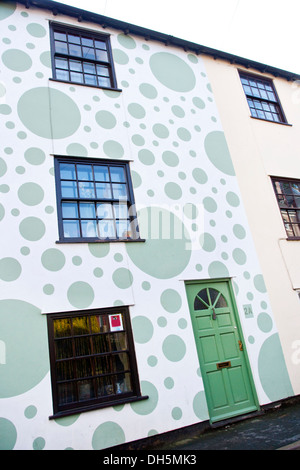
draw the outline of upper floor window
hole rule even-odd
[[[285,227],[288,238],[300,238],[300,180],[290,180],[277,178],[273,178],[273,183],[278,202],[282,217]]]
[[[55,170],[57,193],[59,228],[60,241],[88,241],[134,240],[139,239],[133,193],[128,162],[104,161],[93,159],[77,159],[58,157],[55,160]]]
[[[106,88],[117,88],[109,37],[108,35],[74,28],[51,23],[51,46],[52,56],[53,78],[63,81]]]
[[[271,80],[263,79],[260,77],[256,77],[242,73],[240,73],[241,82],[245,93],[252,117],[258,118],[264,120],[280,123],[286,123],[286,120],[273,84]]]

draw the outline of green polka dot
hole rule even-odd
[[[44,438],[42,437],[36,437],[38,438],[34,439],[33,444],[32,446],[33,450],[43,450],[46,444],[46,442]]]
[[[176,117],[183,118],[185,116],[185,112],[184,112],[183,108],[177,105],[175,105],[171,107],[171,110]]]
[[[145,144],[145,140],[142,136],[138,134],[134,134],[131,139],[134,144],[138,146],[143,146]]]
[[[202,233],[200,236],[200,244],[204,251],[211,252],[215,250],[216,246],[216,242],[213,236],[208,233]]]
[[[79,282],[75,282],[68,288],[67,295],[70,304],[76,308],[80,309],[89,307],[92,303],[94,299],[94,292],[92,287],[88,283],[81,281],[77,281]]]
[[[153,412],[157,406],[158,400],[159,399],[158,392],[155,386],[151,383],[147,381],[141,381],[142,395],[150,397],[147,399],[142,401],[131,403],[130,405],[133,411],[139,415],[147,415]]]
[[[204,109],[205,108],[205,104],[203,100],[202,99],[198,97],[194,97],[192,101],[195,106],[200,109]]]
[[[176,291],[172,289],[165,289],[167,290],[163,291],[160,297],[160,302],[164,309],[170,313],[174,313],[178,311],[181,308],[182,302],[180,294]]]
[[[154,330],[152,323],[147,317],[143,316],[137,316],[132,319],[132,325],[134,334],[134,338],[137,343],[143,344],[148,342],[152,338]]]
[[[32,61],[29,55],[26,53],[20,50],[16,49],[9,49],[3,53],[2,56],[2,60],[5,66],[11,70],[18,72],[24,72],[30,69],[32,65]]]
[[[255,287],[259,292],[264,293],[266,292],[266,288],[263,276],[261,274],[257,274],[259,275],[254,276],[253,282]]]
[[[146,149],[143,149],[138,152],[138,157],[141,162],[142,163],[146,165],[151,165],[155,162],[155,158],[153,153],[150,151]]]
[[[0,114],[7,115],[11,114],[12,110],[11,110],[10,106],[9,106],[5,104],[0,104]]]
[[[169,132],[168,128],[165,125],[158,123],[153,126],[153,131],[155,135],[159,138],[165,139],[166,138],[169,136]]]
[[[173,167],[177,166],[179,163],[179,159],[176,153],[175,153],[171,151],[164,151],[162,155],[162,159],[167,166]]]
[[[88,151],[87,150],[82,144],[77,143],[73,143],[68,145],[66,150],[68,155],[77,156],[86,156],[88,155]]]
[[[0,300],[0,321],[1,341],[5,342],[7,354],[5,366],[1,366],[0,398],[6,398],[20,395],[35,387],[45,376],[49,371],[49,353],[47,343],[47,320],[41,313],[40,309],[29,303],[18,300]]]
[[[155,207],[142,208],[139,214],[139,225],[142,235],[147,238],[147,244],[126,244],[126,250],[132,262],[142,271],[158,279],[164,279],[173,278],[183,271],[188,264],[191,256],[191,242],[180,219],[170,212],[163,208]]]
[[[209,417],[205,395],[206,394],[202,391],[196,394],[193,400],[193,410],[198,419],[202,421],[209,419]]]
[[[5,215],[5,210],[2,204],[0,204],[0,221],[3,220],[3,219]]]
[[[111,129],[115,127],[116,125],[116,119],[114,115],[111,112],[103,110],[102,111],[98,111],[95,116],[96,121],[98,125],[105,129]]]
[[[182,417],[182,412],[181,408],[177,407],[174,407],[172,410],[172,418],[175,420],[180,420]]]
[[[16,2],[10,2],[6,3],[2,3],[0,6],[0,21],[5,19],[12,15],[16,9]]]
[[[213,199],[210,197],[205,197],[203,200],[203,205],[206,211],[213,213],[217,211],[217,204],[214,199]]]
[[[28,23],[26,30],[27,28],[28,33],[34,37],[39,38],[41,38],[47,35],[45,28],[41,25],[37,23],[30,23],[29,25]]]
[[[2,258],[0,261],[0,279],[3,281],[10,282],[14,281],[20,277],[22,269],[20,263],[15,259],[11,257],[5,257],[7,258]]]
[[[119,49],[113,49],[113,56],[114,62],[121,65],[125,65],[129,62],[129,58],[127,54],[123,51]]]
[[[119,445],[125,442],[125,434],[123,430],[120,425],[116,423],[111,421],[107,421],[98,426],[94,432],[92,438],[92,448],[95,450],[102,450],[114,446]]]
[[[167,196],[171,199],[176,200],[180,199],[182,195],[182,191],[180,186],[176,183],[170,182],[166,184],[164,189]]]
[[[200,184],[204,184],[208,181],[208,177],[204,170],[199,168],[196,168],[192,171],[192,175],[196,182],[197,182]]]
[[[26,91],[19,99],[17,108],[19,117],[25,127],[36,135],[45,138],[61,139],[70,136],[75,133],[79,126],[81,121],[81,117],[80,112],[75,102],[68,96],[64,93],[58,90],[45,87],[39,87]]]
[[[186,351],[186,346],[184,342],[179,336],[172,334],[168,336],[167,336],[163,342],[162,349],[164,355],[169,361],[173,362],[177,362],[182,360],[185,355]]]
[[[270,401],[276,401],[282,399],[282,397],[286,397],[293,396],[294,394],[286,366],[278,333],[276,333],[265,340],[260,350],[258,360],[258,370],[261,384]]]
[[[17,431],[13,423],[9,420],[5,418],[0,417],[0,450],[13,450],[14,447],[17,439]]]
[[[31,419],[35,417],[37,413],[37,409],[34,405],[30,405],[27,407],[26,408],[24,412],[24,416],[28,419]]]
[[[36,183],[30,182],[29,183],[25,183],[21,185],[18,191],[18,196],[21,202],[22,202],[26,205],[31,206],[39,205],[37,204],[41,203],[44,197],[44,191],[41,186]]]
[[[36,217],[28,217],[24,219],[23,219],[19,226],[19,230],[22,237],[29,241],[35,241],[39,240],[44,236],[46,229],[44,224],[42,220]]]
[[[233,227],[233,232],[235,236],[239,239],[244,239],[246,235],[246,232],[243,226],[239,224],[235,224]]]
[[[151,56],[149,63],[151,70],[156,79],[166,87],[178,92],[186,92],[190,91],[195,87],[196,79],[193,71],[190,66],[177,56],[168,52],[158,52]]]
[[[53,285],[51,284],[47,284],[43,286],[43,291],[45,295],[52,295],[54,293],[54,289],[55,290]]]
[[[235,174],[229,151],[225,137],[223,132],[219,131],[213,131],[208,133],[205,139],[204,143],[206,154],[213,165],[219,170],[224,173],[228,175],[234,176]]]
[[[267,333],[271,331],[273,326],[273,322],[272,319],[267,313],[263,312],[259,314],[257,318],[257,323],[259,328],[262,332]]]
[[[154,99],[157,97],[158,93],[156,89],[153,85],[146,83],[142,83],[139,87],[139,89],[142,95],[147,98],[150,99]]]
[[[145,110],[140,104],[136,103],[132,103],[128,105],[128,111],[131,116],[137,119],[141,119],[145,117],[146,113]]]
[[[164,384],[165,388],[169,389],[169,390],[173,388],[174,386],[174,381],[171,377],[167,377],[164,381]]]
[[[27,149],[24,154],[25,160],[29,163],[33,165],[39,165],[43,163],[45,161],[46,157],[46,156],[43,150],[42,150],[38,148],[32,147],[28,149]]]
[[[117,38],[119,43],[124,47],[128,49],[135,49],[136,47],[136,43],[134,39],[131,36],[123,34],[118,34]]]
[[[4,176],[7,170],[7,166],[5,161],[1,158],[0,159],[0,177]]]
[[[237,194],[231,191],[228,191],[226,195],[226,199],[228,203],[229,204],[234,207],[238,207],[240,203],[240,202],[239,198]]]
[[[119,142],[113,140],[109,140],[105,142],[104,141],[103,148],[104,152],[108,157],[113,158],[119,158],[123,157],[124,153],[124,150],[122,146]]]
[[[40,60],[43,65],[47,67],[51,68],[51,56],[50,51],[46,51],[40,54]]]
[[[186,141],[186,142],[191,140],[191,134],[186,128],[180,127],[179,129],[178,127],[177,134],[178,136],[181,140]]]
[[[43,252],[41,259],[42,264],[47,270],[52,271],[58,271],[62,269],[65,264],[65,255],[59,250],[54,248],[50,248]]]
[[[234,260],[237,264],[242,265],[246,263],[247,259],[246,253],[241,249],[239,248],[237,248],[233,250],[233,258]]]
[[[88,247],[91,254],[97,258],[101,258],[106,257],[110,250],[110,245],[108,244],[104,244],[100,243],[102,244],[88,244]]]
[[[128,269],[124,268],[117,268],[119,269],[115,270],[112,276],[114,282],[116,286],[122,289],[126,289],[130,287],[131,286],[133,282],[133,278],[131,273]]]
[[[213,278],[229,277],[229,272],[227,268],[222,262],[218,261],[214,261],[209,265],[208,270],[208,272],[210,277]]]

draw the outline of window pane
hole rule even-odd
[[[95,47],[101,49],[106,50],[106,42],[104,41],[95,40]]]
[[[61,179],[65,179],[74,180],[76,179],[76,175],[75,166],[76,165],[72,164],[61,163],[60,166],[60,175]]]
[[[107,166],[102,166],[94,165],[94,170],[95,180],[98,181],[109,181],[109,177],[108,168]]]
[[[97,49],[95,50],[96,54],[96,59],[99,61],[108,62],[108,57],[107,52],[99,49]]]
[[[57,338],[61,337],[70,336],[71,334],[71,322],[70,318],[65,318],[63,319],[58,319],[53,321],[54,331],[54,337]]]
[[[75,44],[80,44],[80,37],[78,36],[73,35],[69,34],[68,35],[68,41]]]
[[[54,38],[57,40],[61,41],[65,41],[67,40],[66,35],[65,33],[55,32],[54,33]]]
[[[90,75],[85,74],[84,77],[85,83],[88,85],[92,85],[96,86],[97,85],[97,81],[96,76]]]
[[[96,186],[97,198],[102,199],[111,199],[112,197],[110,184],[108,183],[96,183]]]
[[[74,56],[81,57],[82,53],[81,52],[81,46],[72,44],[69,44],[69,54]]]
[[[63,218],[78,218],[78,210],[77,203],[62,203],[62,212]]]
[[[116,238],[115,228],[114,226],[114,222],[109,220],[100,220],[102,221],[98,221],[98,223],[100,235],[101,238]]]
[[[77,183],[74,181],[62,181],[61,184],[61,189],[62,197],[65,198],[76,198],[78,197],[77,188]]]
[[[80,182],[78,183],[79,189],[79,197],[82,198],[95,198],[94,183],[90,182]]]
[[[69,72],[64,70],[57,69],[56,72],[56,79],[60,80],[69,81]]]
[[[56,57],[55,61],[55,65],[57,68],[64,69],[68,69],[68,60],[66,59],[57,59]]]
[[[112,207],[111,204],[98,204],[97,207],[97,216],[100,218],[107,218],[112,219],[113,217]]]
[[[73,384],[69,384],[65,383],[67,384],[59,384],[58,387],[58,401],[59,405],[61,405],[69,403],[76,401],[76,396]]]
[[[82,45],[92,47],[94,47],[94,44],[92,39],[83,37],[82,40]]]
[[[124,184],[112,184],[113,192],[113,198],[116,199],[122,200],[127,199],[127,194],[126,185]]]
[[[64,220],[63,223],[63,229],[64,237],[67,238],[79,238],[80,236],[79,221],[72,221]]]
[[[127,204],[114,204],[114,209],[116,218],[128,218],[129,216],[129,214]]]
[[[87,238],[98,238],[97,228],[96,226],[96,222],[95,220],[91,220],[87,221],[83,220],[81,221],[82,233],[82,237]]]
[[[95,52],[93,48],[85,47],[82,48],[83,52],[83,56],[84,58],[93,59],[91,60],[95,59]]]
[[[118,220],[120,221],[116,221],[117,233],[118,238],[126,238],[124,239],[131,237],[132,235],[130,231],[129,221],[127,220]]]
[[[68,49],[67,44],[63,42],[55,41],[55,50],[57,53],[64,54],[68,54]]]
[[[109,78],[102,77],[98,77],[98,85],[104,87],[109,87],[107,88],[111,87],[111,83]]]
[[[95,66],[94,64],[86,63],[84,61],[83,66],[84,72],[90,74],[95,74],[96,72]]]
[[[77,165],[77,169],[78,179],[80,180],[93,181],[93,176],[92,165],[79,164]]]
[[[96,206],[92,203],[80,203],[80,214],[81,218],[88,218],[93,219],[91,218],[96,218],[95,207]]]
[[[83,74],[75,72],[70,72],[70,77],[71,81],[78,83],[83,83]]]
[[[111,181],[114,182],[124,182],[126,181],[125,178],[124,168],[122,167],[111,167],[110,169],[111,177]]]
[[[108,67],[104,66],[101,66],[97,65],[97,74],[105,77],[109,77],[109,71]]]
[[[74,61],[70,60],[69,62],[70,70],[77,72],[82,72],[82,66],[81,62],[77,61]]]
[[[85,380],[87,381],[80,381],[78,384],[78,395],[79,401],[83,401],[88,400],[94,398],[95,394],[94,390],[93,381],[89,380]]]

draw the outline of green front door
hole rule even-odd
[[[211,280],[206,282],[196,282],[186,283],[186,290],[200,365],[211,423],[255,411],[258,407],[255,391],[237,317],[237,312],[230,280],[215,281]]]

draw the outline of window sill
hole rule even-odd
[[[85,87],[93,88],[110,91],[122,92],[123,90],[121,89],[109,87],[98,87],[100,86],[86,84],[73,82],[69,81],[60,80],[52,78],[49,78],[50,82],[51,81],[68,84],[68,85],[73,86],[77,86],[77,85]]]
[[[289,241],[300,241],[300,237],[287,237],[286,240]]]
[[[63,411],[52,414],[54,415],[49,416],[49,420],[61,418],[68,416],[79,414],[83,412],[93,411],[96,410],[105,408],[119,405],[123,405],[127,403],[130,403],[144,400],[149,399],[148,395],[144,396],[140,396],[138,397],[136,396],[129,398],[120,399],[112,401],[105,403],[99,403],[90,406]]]
[[[94,243],[127,243],[144,242],[147,240],[143,239],[107,239],[103,240],[95,239],[82,239],[76,240],[73,239],[69,240],[58,240],[54,243],[58,244],[62,244],[81,243],[85,243],[89,244]]]
[[[250,115],[250,119],[251,117],[252,119],[262,121],[271,123],[276,124],[282,125],[290,127],[292,127],[292,124],[290,124],[286,122],[279,122],[265,119],[253,116]]]

